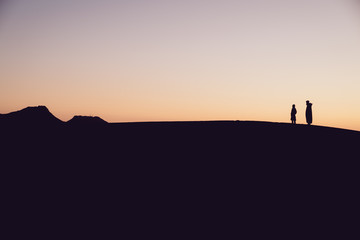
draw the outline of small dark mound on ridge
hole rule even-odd
[[[107,124],[107,122],[99,117],[97,116],[74,116],[72,119],[67,122],[68,124],[77,125],[94,125],[103,124]]]

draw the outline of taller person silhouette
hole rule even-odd
[[[306,120],[308,125],[311,125],[312,123],[313,118],[312,117],[312,103],[308,102],[310,101],[308,99],[306,102],[307,107],[306,105]]]

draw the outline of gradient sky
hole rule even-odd
[[[360,3],[354,0],[139,0],[0,0],[0,114],[35,105],[46,105],[55,116],[67,122],[73,115],[97,115],[110,122],[137,121],[209,120],[252,120],[290,122],[291,105],[296,103],[298,123],[305,123],[305,101],[310,100],[313,104],[314,124],[360,130]]]

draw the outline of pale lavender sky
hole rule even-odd
[[[304,123],[305,100],[314,102],[314,124],[348,128],[360,130],[360,69],[360,12],[359,1],[353,0],[196,0],[168,1],[62,0],[0,0],[0,113],[10,112],[31,105],[47,105],[54,114],[63,120],[68,120],[75,114],[98,115],[111,122],[130,121],[198,120],[230,119],[289,122],[291,104],[296,104],[298,109],[298,123]]]

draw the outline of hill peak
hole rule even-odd
[[[37,106],[31,106],[27,107],[22,110],[19,111],[26,111],[39,112],[43,112],[50,113],[49,109],[45,106],[44,105],[41,105]]]
[[[97,124],[103,124],[107,123],[106,121],[97,116],[86,116],[76,115],[70,120],[66,123],[72,124],[76,124],[87,125],[92,124],[90,125]]]

